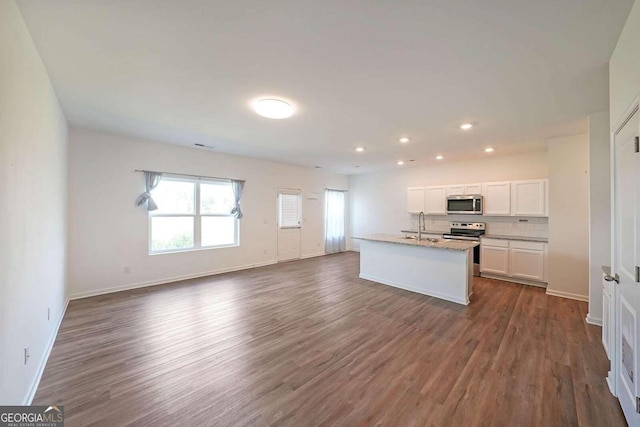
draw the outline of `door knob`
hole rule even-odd
[[[609,282],[615,281],[618,285],[620,283],[619,280],[619,276],[620,275],[616,274],[613,276],[609,275],[605,275],[604,279]]]

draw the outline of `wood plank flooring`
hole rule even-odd
[[[64,404],[67,426],[176,425],[190,426],[229,425],[347,426],[357,425],[504,426],[609,426],[626,425],[617,401],[610,395],[604,380],[608,365],[600,340],[600,328],[584,323],[588,304],[546,295],[543,289],[476,277],[472,303],[467,307],[359,279],[359,254],[345,253],[73,301],[69,306],[33,404]]]

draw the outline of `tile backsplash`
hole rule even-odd
[[[529,218],[517,217],[490,217],[467,215],[448,215],[444,216],[425,216],[425,228],[430,231],[447,232],[450,228],[450,222],[482,222],[486,223],[486,234],[529,237],[539,237],[544,238],[548,237],[548,218],[533,217]],[[418,215],[411,215],[410,221],[411,229],[417,229],[418,225]]]

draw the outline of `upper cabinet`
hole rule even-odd
[[[417,213],[425,211],[425,187],[409,187],[407,196],[408,204],[408,213]]]
[[[511,205],[512,215],[517,216],[547,216],[547,184],[548,180],[528,180],[526,181],[517,181],[511,183]]]
[[[446,186],[446,196],[459,195],[477,195],[482,194],[482,184],[464,184],[462,185],[454,185]]]
[[[446,194],[447,196],[456,195],[464,195],[465,193],[465,186],[463,185],[452,185],[446,187]]]
[[[511,182],[496,182],[494,183],[487,183],[483,184],[484,206],[483,215],[506,216],[511,215]]]
[[[446,215],[446,202],[447,196],[458,195],[483,195],[483,216],[511,216],[540,217],[548,216],[548,179],[531,180],[500,182],[494,182],[479,184],[467,184],[443,186],[415,187],[408,188],[407,201],[408,212],[415,214],[421,212],[432,215]]]
[[[465,195],[482,195],[483,193],[482,184],[467,184],[464,186],[465,190]]]
[[[426,187],[425,200],[425,208],[424,213],[434,215],[446,215],[446,206],[447,188],[444,186],[433,186],[431,187]]]

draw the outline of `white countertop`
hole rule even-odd
[[[480,237],[485,238],[503,240],[525,241],[536,242],[548,243],[548,238],[540,237],[515,236],[497,235],[490,234],[486,234]]]
[[[428,234],[441,235],[447,233],[449,233],[449,230],[442,231],[432,230],[422,230],[423,235],[424,234]],[[419,233],[417,229],[413,230],[401,230],[401,233],[415,234]]]
[[[548,243],[548,238],[542,237],[515,236],[502,235],[490,234],[485,234],[480,237],[485,238],[504,240],[524,241],[537,242]],[[442,231],[430,230],[423,230],[422,233],[425,234],[439,235],[446,234],[450,232],[449,230]],[[419,232],[416,230],[401,230],[401,233],[412,234],[416,234]]]
[[[390,243],[413,246],[419,246],[427,248],[445,249],[450,250],[465,251],[473,248],[479,245],[481,243],[472,241],[452,240],[439,239],[437,242],[432,242],[428,240],[424,239],[420,241],[416,239],[405,239],[403,235],[383,234],[370,234],[372,235],[358,236],[351,237],[355,239],[372,241]]]

